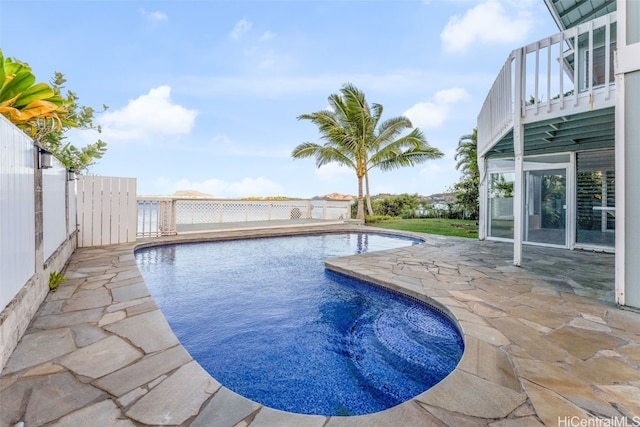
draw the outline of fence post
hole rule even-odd
[[[176,235],[177,233],[177,218],[176,220],[177,214],[177,200],[173,199],[171,201],[171,230],[170,230],[172,235]]]

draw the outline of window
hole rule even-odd
[[[576,243],[580,245],[611,247],[615,247],[615,162],[614,149],[580,152],[576,154],[577,164],[577,188],[576,201],[577,205],[576,238]]]

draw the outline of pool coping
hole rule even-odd
[[[553,284],[506,263],[492,267],[499,280],[487,274],[488,266],[462,258],[456,266],[453,248],[469,246],[469,239],[448,238],[347,225],[321,227],[259,229],[193,234],[142,241],[133,244],[76,251],[65,273],[71,280],[49,295],[0,377],[1,411],[16,418],[0,420],[38,425],[55,421],[68,424],[78,420],[102,418],[124,425],[223,425],[319,425],[457,425],[464,424],[535,425],[554,423],[562,416],[588,418],[640,416],[630,403],[621,392],[640,388],[640,314],[624,311],[601,301],[555,290]],[[238,395],[220,385],[185,352],[152,299],[134,260],[135,249],[166,244],[362,230],[423,238],[425,244],[327,260],[324,265],[336,272],[394,289],[437,306],[455,318],[465,338],[465,351],[456,369],[440,383],[411,400],[379,413],[348,417],[293,414],[269,408]],[[38,400],[38,387],[60,389],[61,383],[83,390],[57,412]],[[598,378],[596,383],[574,365],[590,364],[611,371],[610,365],[598,359],[616,360],[615,382]],[[24,411],[6,411],[5,402],[23,402],[29,389],[33,393]],[[571,347],[571,343],[585,343],[585,331],[599,338],[588,344],[590,355]],[[530,309],[522,310],[520,320],[507,310],[512,303],[540,311],[541,320]],[[39,355],[43,341],[53,343],[58,352],[51,357]]]

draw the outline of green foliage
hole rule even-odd
[[[46,129],[58,130],[62,129],[62,120],[67,111],[64,107],[64,101],[49,85],[42,83],[35,83],[36,78],[27,64],[5,57],[0,49],[0,113],[35,140],[37,135],[36,123],[41,123]]]
[[[106,151],[106,143],[101,140],[82,148],[78,148],[65,140],[65,133],[72,128],[96,130],[100,134],[101,128],[93,124],[94,112],[93,108],[80,105],[76,94],[70,91],[65,95],[61,94],[66,81],[62,73],[56,72],[51,84],[35,83],[36,78],[28,64],[5,57],[0,49],[0,113],[31,137],[36,143],[54,154],[67,168],[79,173],[86,172],[96,159],[102,158]],[[109,107],[103,105],[104,111]]]
[[[541,209],[541,223],[544,228],[563,228],[565,225],[565,218],[563,206],[566,199],[566,179],[564,175],[545,175],[541,182],[541,194],[542,198]]]
[[[433,218],[426,219],[396,219],[385,221],[376,222],[374,226],[380,228],[416,232],[439,235],[474,238],[478,238],[478,227],[475,220],[470,220]]]
[[[466,216],[472,219],[478,219],[479,215],[479,177],[470,178],[463,179],[455,184],[453,188],[455,193],[457,203],[467,215]]]
[[[480,179],[477,155],[477,129],[474,129],[472,133],[461,137],[458,144],[455,157],[457,161],[456,168],[462,171],[463,175],[460,181],[454,185],[453,189],[456,195],[456,200],[457,206],[452,206],[450,210],[452,213],[457,211],[461,212],[463,217],[468,217],[474,219],[479,218],[479,183]]]
[[[374,200],[373,203],[374,214],[379,215],[384,215],[394,217],[400,217],[408,211],[410,211],[412,216],[414,212],[420,204],[420,201],[417,194],[415,195],[410,195],[405,193],[405,194],[390,196],[378,200]]]
[[[410,209],[406,209],[402,211],[400,216],[401,216],[402,219],[411,219],[416,217],[415,210]]]
[[[367,215],[365,219],[368,223],[369,218],[395,218],[399,217],[408,218],[413,218],[415,215],[415,211],[420,206],[421,200],[417,194],[412,195],[404,193],[406,194],[394,195],[385,195],[384,197],[378,196],[374,197],[372,201],[373,215]],[[352,218],[357,212],[357,203],[353,203],[351,208]]]
[[[372,223],[377,223],[383,221],[388,221],[393,220],[396,218],[386,215],[375,215],[371,216],[367,215],[366,217],[365,215],[365,223],[369,224]]]
[[[505,174],[493,174],[493,177],[490,183],[490,196],[493,198],[509,198],[513,197],[514,191],[514,182],[511,180],[507,180]]]
[[[65,278],[61,272],[51,271],[49,277],[49,288],[50,290],[54,290],[61,284],[68,280],[69,279]]]

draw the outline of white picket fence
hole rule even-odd
[[[77,190],[77,212],[79,228],[78,247],[100,246],[132,242],[136,241],[138,211],[136,197],[136,178],[128,178],[93,176],[79,176]]]

